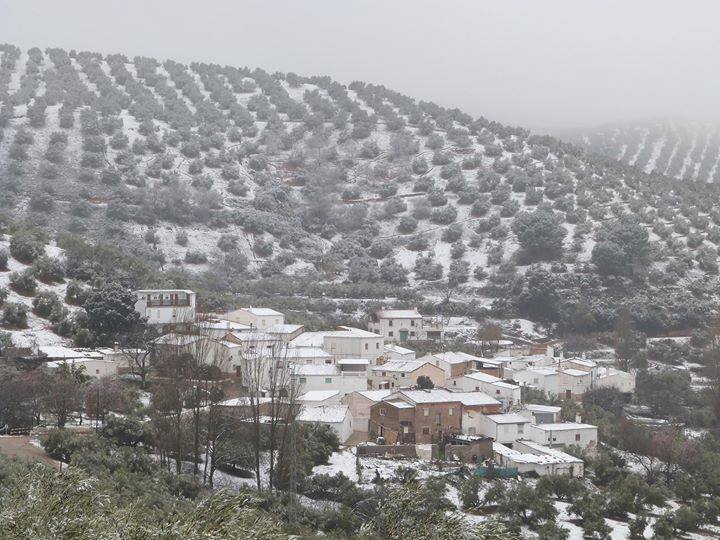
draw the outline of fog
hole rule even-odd
[[[542,130],[656,117],[673,117],[717,121],[720,117],[717,96],[720,90],[720,31],[720,1],[613,0],[429,1],[418,0],[350,1],[127,0],[121,1],[74,0],[66,1],[0,0],[0,39],[26,49],[33,46],[139,54],[189,62],[195,60],[294,72],[304,75],[327,74],[344,83],[359,80],[377,83],[420,99],[430,100],[506,123]]]

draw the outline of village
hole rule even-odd
[[[138,379],[140,373],[151,389],[153,379],[166,377],[167,358],[188,355],[209,368],[204,372],[222,388],[222,399],[210,403],[243,419],[254,413],[263,418],[277,414],[279,403],[286,417],[301,423],[324,425],[334,430],[344,450],[351,449],[359,456],[440,460],[471,465],[486,474],[584,476],[583,455],[594,455],[598,446],[598,427],[583,422],[580,415],[565,417],[562,406],[535,403],[523,397],[534,392],[566,402],[581,401],[585,393],[595,388],[612,387],[627,395],[635,390],[635,374],[617,369],[612,358],[605,360],[563,356],[552,343],[517,344],[510,340],[498,340],[496,351],[487,357],[444,350],[444,328],[436,319],[425,317],[415,309],[379,309],[369,314],[367,329],[345,326],[319,331],[306,331],[302,325],[286,323],[284,314],[265,307],[245,307],[222,313],[198,313],[196,294],[189,290],[135,290],[135,309],[159,334],[146,349],[129,349],[120,342],[109,348],[88,349],[41,345],[37,350],[13,350],[6,360],[40,369],[80,369],[88,377]],[[419,343],[430,343],[438,351],[419,355],[412,347]]]

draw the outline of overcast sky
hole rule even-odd
[[[24,48],[53,46],[191,61],[196,60],[294,72],[305,75],[326,74],[344,83],[359,80],[378,83],[420,99],[430,100],[505,123],[540,129],[669,116],[717,121],[720,117],[720,30],[720,0],[447,0],[441,1],[405,0],[0,0],[0,39]]]

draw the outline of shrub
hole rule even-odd
[[[16,303],[9,303],[4,306],[2,321],[4,325],[17,328],[23,328],[27,327],[27,308],[25,305]]]
[[[191,264],[203,264],[207,263],[207,257],[205,253],[200,251],[193,250],[189,250],[186,254],[184,259],[186,263]]]
[[[33,271],[33,270],[29,268],[21,272],[13,272],[9,278],[12,288],[17,292],[21,294],[30,296],[35,294],[37,286]]]
[[[9,256],[7,251],[3,249],[4,250],[0,250],[0,270],[7,270],[8,266],[8,260]]]
[[[33,310],[36,315],[45,318],[49,318],[53,312],[61,312],[63,307],[59,297],[53,291],[42,291],[33,300]]]
[[[35,277],[41,281],[48,283],[56,282],[60,282],[64,279],[65,273],[64,264],[59,260],[55,258],[44,255],[35,260],[32,267]]]
[[[0,306],[2,306],[7,299],[9,292],[6,288],[2,287],[0,287]]]
[[[186,231],[184,230],[179,230],[175,237],[175,243],[181,246],[187,246],[188,242],[188,235]]]
[[[223,252],[227,252],[235,248],[237,244],[238,239],[236,235],[227,234],[223,234],[219,239],[217,244],[218,248],[222,250]]]

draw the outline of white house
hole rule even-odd
[[[205,319],[199,322],[198,325],[203,333],[209,337],[220,339],[231,333],[238,333],[254,331],[251,326],[226,320],[212,318],[210,319]]]
[[[136,296],[135,309],[142,317],[147,318],[148,324],[161,326],[194,323],[196,314],[196,293],[190,290],[176,289],[149,289],[145,290],[137,290],[132,293]]]
[[[517,468],[519,473],[535,473],[541,476],[548,475],[558,475],[576,477],[582,477],[584,473],[584,461],[557,449],[545,447],[532,441],[522,440],[516,442],[512,448],[497,442],[493,442],[494,461],[503,467],[512,467]]]
[[[592,387],[592,372],[571,368],[559,370],[559,395],[566,399],[579,398]]]
[[[286,343],[291,341],[303,333],[304,328],[302,325],[292,324],[280,324],[268,327],[265,332]]]
[[[447,378],[459,377],[476,368],[477,362],[483,359],[466,353],[460,352],[441,352],[443,353],[428,354],[418,360],[430,362],[441,368],[445,373]]]
[[[79,357],[75,358],[51,361],[47,362],[43,365],[50,370],[60,369],[64,366],[77,369],[81,369],[84,374],[92,378],[112,377],[117,375],[118,369],[118,363],[112,360],[108,360],[103,358],[92,357],[88,358]]]
[[[242,308],[222,314],[217,315],[222,319],[247,325],[259,330],[265,331],[272,327],[284,324],[284,314],[269,308],[252,307]]]
[[[530,425],[528,429],[526,438],[541,444],[553,447],[571,445],[577,445],[584,449],[588,449],[592,451],[597,448],[598,436],[598,430],[597,426],[579,423],[566,422],[564,423],[550,423]]]
[[[598,376],[595,382],[596,387],[614,387],[624,393],[632,393],[635,389],[635,381],[636,377],[634,373],[630,373],[609,367],[603,367],[599,369]]]
[[[383,358],[384,350],[383,336],[368,331],[352,327],[340,326],[337,330],[326,334],[323,339],[323,348],[336,358],[361,358],[371,360],[374,365],[378,360]]]
[[[453,379],[449,384],[462,390],[467,391],[480,391],[484,392],[498,400],[502,403],[505,409],[507,409],[521,402],[521,387],[517,385],[506,382],[499,378],[482,372],[472,372],[458,378]]]
[[[384,347],[384,356],[386,360],[416,360],[416,354],[414,350],[408,349],[395,344],[385,344]]]
[[[299,422],[325,425],[331,428],[338,436],[341,444],[348,440],[353,432],[353,424],[348,405],[329,405],[327,406],[322,406],[302,408],[295,419]]]
[[[322,365],[295,365],[290,376],[297,381],[298,388],[300,392],[304,393],[317,390],[338,390],[341,397],[348,393],[365,390],[367,389],[367,378],[365,373],[359,375],[355,374],[343,373],[337,365],[333,364],[326,364]]]
[[[501,365],[503,370],[503,377],[507,379],[515,379],[515,372],[522,371],[535,367],[551,367],[553,363],[553,357],[542,354],[536,354],[534,355],[523,355],[517,356],[501,355],[496,355],[491,359]]]
[[[560,420],[561,407],[535,404],[524,404],[522,409],[517,412],[530,420],[532,424],[547,424],[556,423]]]
[[[463,431],[472,435],[481,435],[492,437],[495,441],[512,446],[515,441],[526,437],[527,427],[530,423],[528,419],[518,414],[492,414],[488,415],[478,415],[475,419],[474,425],[466,425],[463,421]],[[476,432],[472,433],[471,427],[476,427]]]
[[[424,340],[426,337],[422,327],[423,316],[414,308],[412,309],[385,309],[377,310],[371,313],[368,325],[369,330],[381,335],[391,342],[405,342],[411,340]]]
[[[529,367],[529,368],[513,372],[513,379],[523,386],[528,386],[545,392],[549,395],[558,395],[559,389],[559,376],[558,372],[555,368],[545,367]]]

